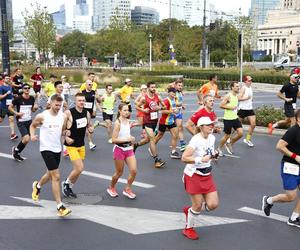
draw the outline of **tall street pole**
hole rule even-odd
[[[243,30],[241,27],[241,31],[240,38],[241,39],[240,44],[241,48],[240,49],[240,83],[242,83],[243,79],[243,34],[244,36],[243,31]]]
[[[10,67],[9,48],[9,43],[8,30],[7,11],[6,0],[0,0],[1,14],[1,29],[2,49],[2,64],[3,72],[8,72],[6,73],[10,74]]]
[[[150,34],[149,37],[150,41],[149,42],[150,47],[149,45],[149,70],[152,71],[152,34]]]
[[[204,0],[203,18],[203,23],[202,40],[202,68],[206,68],[206,0]]]

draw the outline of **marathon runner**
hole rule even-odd
[[[113,156],[115,164],[115,172],[112,178],[110,185],[107,189],[108,194],[112,197],[117,197],[116,185],[119,178],[122,176],[124,169],[125,162],[129,169],[129,175],[127,179],[127,184],[123,191],[122,194],[130,199],[136,199],[136,194],[132,192],[132,183],[134,182],[137,172],[137,164],[135,156],[132,145],[135,141],[135,137],[131,136],[130,129],[130,123],[128,118],[129,114],[129,109],[127,104],[121,103],[118,108],[119,116],[116,121],[113,131],[112,138],[113,143],[115,144],[113,150]]]
[[[42,83],[44,79],[44,77],[42,73],[41,74],[41,69],[40,67],[36,67],[36,73],[31,76],[30,80],[33,84],[33,89],[36,95],[37,96],[38,96],[41,90]]]
[[[121,103],[123,103],[127,104],[129,108],[129,112],[131,113],[132,111],[132,107],[130,102],[131,101],[129,100],[134,98],[133,93],[133,87],[131,86],[132,82],[132,80],[128,78],[126,78],[125,81],[125,85],[119,90],[118,95],[121,101]]]
[[[63,93],[63,89],[62,82],[61,81],[57,81],[54,83],[55,93],[51,95],[48,99],[48,109],[51,105],[51,98],[53,95],[57,95],[61,97],[63,100],[62,106],[61,107],[61,111],[63,111],[67,109],[68,109],[68,105],[65,100],[64,97]]]
[[[223,156],[222,148],[225,145],[227,152],[231,155],[233,154],[233,150],[232,148],[233,144],[237,142],[243,135],[243,131],[241,122],[238,118],[237,112],[238,108],[238,103],[239,83],[234,81],[230,83],[230,90],[231,90],[223,99],[220,104],[220,107],[225,110],[224,113],[223,121],[224,125],[224,135],[220,142],[218,149],[220,156]],[[231,139],[231,134],[233,128],[237,133]],[[227,142],[228,139],[230,139],[230,142]]]
[[[254,130],[256,126],[256,118],[255,113],[253,109],[253,93],[251,85],[252,83],[252,79],[250,75],[244,77],[244,84],[241,88],[238,97],[239,102],[239,106],[238,115],[241,121],[241,122],[246,118],[248,119],[249,123],[249,127],[248,132],[245,139],[242,141],[245,143],[250,147],[253,147],[254,145],[252,141],[252,135]]]
[[[180,150],[182,153],[185,149],[186,145],[186,143],[184,139],[183,122],[183,111],[185,108],[183,105],[183,81],[176,81],[175,84],[175,89],[177,90],[176,95],[176,104],[179,109],[179,111],[175,118],[177,129],[178,127],[178,137],[180,141]]]
[[[13,78],[12,77],[12,82],[13,96],[16,97],[20,96],[22,93],[22,87],[24,79],[24,77],[22,73],[22,70],[19,68],[18,67],[15,71],[15,74]]]
[[[50,81],[46,83],[43,89],[44,93],[44,95],[46,95],[48,97],[52,96],[56,92],[54,84],[56,82],[57,76],[56,76],[52,74],[50,76]]]
[[[192,206],[183,208],[186,218],[186,225],[184,230],[182,231],[183,235],[192,240],[197,240],[199,237],[197,233],[194,229],[194,225],[203,208],[208,212],[217,208],[219,203],[217,190],[211,172],[212,170],[211,161],[218,158],[218,152],[214,150],[215,138],[212,134],[214,125],[214,123],[208,116],[202,116],[197,123],[196,133],[192,138],[182,156],[182,161],[187,164],[184,170],[184,175],[183,177],[185,189],[189,195],[191,200]]]
[[[281,175],[283,186],[285,193],[274,195],[276,196],[263,196],[262,203],[262,209],[266,216],[270,216],[270,212],[275,202],[276,203],[281,203],[292,202],[297,200],[296,205],[294,209],[290,218],[288,219],[287,224],[291,226],[295,226],[300,228],[300,200],[299,196],[297,197],[298,190],[300,189],[300,175],[299,171],[300,159],[300,108],[295,113],[296,124],[287,130],[287,131],[277,144],[276,148],[284,155],[281,161]]]
[[[30,85],[25,83],[22,88],[22,95],[14,99],[8,108],[10,112],[16,115],[17,125],[17,126],[22,137],[21,141],[20,142],[17,146],[18,147],[12,147],[12,155],[15,160],[21,162],[25,159],[20,155],[22,151],[23,151],[30,140],[30,133],[29,133],[31,122],[32,124],[32,112],[35,112],[38,108],[37,104],[35,104],[35,100],[34,97],[29,95],[30,91]]]
[[[113,87],[111,84],[107,84],[105,88],[106,89],[106,93],[103,94],[100,98],[100,103],[102,103],[102,109],[103,123],[101,123],[97,120],[94,125],[94,127],[101,126],[107,128],[108,138],[108,143],[112,143],[112,124],[113,120],[114,108],[116,101],[116,97],[114,93],[113,92]]]
[[[208,94],[214,97],[215,98],[219,98],[220,100],[221,96],[219,94],[217,82],[218,79],[216,74],[213,74],[209,76],[209,82],[205,84],[197,91],[198,103],[201,105],[203,105],[203,97]]]
[[[85,110],[89,112],[90,116],[92,119],[96,117],[96,101],[100,99],[96,91],[92,89],[93,83],[91,80],[87,80],[86,83],[86,89],[82,91],[83,94],[85,98],[84,107]],[[92,133],[87,133],[89,144],[89,149],[91,150],[95,150],[96,146],[93,142]]]
[[[92,90],[95,91],[97,90],[97,83],[95,81],[95,73],[91,72],[89,73],[88,74],[88,79],[86,79],[92,81]],[[79,91],[81,92],[86,89],[87,85],[86,83],[88,82],[84,82],[80,87]]]
[[[297,97],[300,98],[300,96],[298,84],[299,76],[296,74],[294,74],[290,76],[290,82],[282,87],[280,91],[276,95],[281,99],[285,101],[284,106],[285,120],[281,120],[276,122],[273,124],[272,123],[268,124],[269,135],[270,134],[271,135],[274,129],[279,126],[282,125],[288,125],[292,126],[295,125],[296,121],[294,117],[295,114]]]
[[[179,159],[181,158],[180,154],[176,151],[176,148],[178,136],[178,129],[176,125],[175,118],[179,111],[176,104],[176,98],[175,100],[177,90],[174,88],[168,88],[168,97],[162,101],[164,102],[165,109],[161,111],[162,114],[160,119],[159,120],[159,124],[158,133],[156,137],[155,138],[155,146],[160,140],[163,136],[165,132],[168,128],[171,134],[171,144],[172,150],[170,156],[170,157],[175,159]],[[151,147],[150,150],[151,156],[155,155],[152,153],[158,151],[155,147],[155,151],[151,151]]]
[[[147,137],[138,142],[134,144],[134,151],[140,146],[144,145],[150,142],[150,147],[149,151],[150,151],[154,160],[154,165],[156,168],[160,168],[166,163],[160,159],[157,154],[156,149],[155,131],[157,126],[158,120],[158,111],[164,109],[165,106],[160,96],[156,95],[156,84],[153,82],[147,82],[147,92],[145,96],[140,98],[140,100],[136,107],[140,111],[144,113],[143,122],[145,129]]]
[[[2,123],[6,115],[7,117],[8,115],[8,119],[11,132],[10,140],[14,140],[18,138],[18,137],[15,132],[14,115],[14,114],[10,112],[8,108],[9,106],[12,102],[13,98],[12,94],[13,90],[12,90],[10,77],[8,74],[4,74],[3,76],[4,80],[3,84],[0,87],[0,123]]]
[[[65,115],[67,118],[67,124],[66,128],[70,133],[69,137],[72,141],[72,143],[69,141],[65,141],[64,144],[65,145],[72,163],[73,169],[65,181],[62,182],[62,192],[66,197],[77,198],[77,195],[73,192],[72,188],[75,183],[84,169],[85,149],[85,144],[84,140],[86,132],[93,133],[93,127],[90,122],[91,116],[88,110],[84,109],[85,103],[85,93],[77,93],[75,96],[75,107],[65,111]]]
[[[32,123],[30,127],[30,133],[32,141],[37,141],[39,137],[35,134],[37,127],[40,127],[40,151],[47,168],[47,172],[43,175],[39,181],[34,181],[33,184],[32,199],[38,202],[40,193],[42,186],[51,180],[52,184],[52,190],[54,198],[57,204],[57,215],[62,217],[67,215],[71,213],[71,210],[65,207],[61,201],[60,186],[60,173],[58,168],[60,161],[62,147],[61,146],[61,138],[64,133],[65,139],[71,143],[73,141],[68,137],[69,133],[64,130],[65,128],[67,118],[63,112],[60,112],[63,101],[62,97],[56,94],[53,94],[50,100],[50,109],[44,111],[36,116]]]
[[[205,95],[203,99],[203,103],[204,107],[200,109],[191,116],[187,122],[186,121],[185,127],[190,134],[195,135],[196,133],[196,129],[198,121],[201,117],[209,117],[216,125],[217,121],[217,117],[214,111],[213,112],[214,102],[214,97],[209,95]],[[215,129],[214,132],[218,133],[222,132],[221,131],[220,127],[215,125]]]

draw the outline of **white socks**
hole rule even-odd
[[[291,216],[291,220],[294,221],[298,218],[300,214],[298,213],[293,212]]]
[[[271,205],[273,204],[273,202],[272,197],[268,197],[270,198],[267,198],[267,203]]]
[[[201,213],[199,212],[193,211],[191,207],[190,209],[189,207],[187,219],[187,223],[186,228],[190,228],[194,227],[195,221],[198,216]]]

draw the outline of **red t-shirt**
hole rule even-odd
[[[30,77],[32,78],[30,79],[34,80],[33,88],[36,89],[40,89],[41,87],[42,81],[44,78],[42,74],[38,74],[36,73]]]
[[[209,112],[204,108],[203,108],[199,110],[191,116],[190,120],[196,125],[197,125],[198,120],[202,117],[208,116],[206,117],[208,117],[213,121],[215,121],[217,118],[216,114],[212,111],[213,112]]]

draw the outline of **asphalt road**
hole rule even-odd
[[[224,250],[239,249],[268,249],[277,250],[288,249],[295,250],[300,248],[299,229],[288,226],[285,221],[291,213],[294,204],[276,204],[271,211],[277,214],[268,219],[260,213],[262,196],[266,194],[275,194],[282,191],[279,167],[281,155],[274,149],[279,137],[263,135],[254,135],[255,148],[250,148],[241,141],[237,143],[234,149],[236,158],[222,157],[214,168],[213,173],[218,189],[220,200],[220,207],[213,212],[205,213],[199,219],[200,225],[197,229],[200,237],[199,241],[190,241],[180,234],[184,224],[183,206],[190,204],[189,199],[184,190],[181,179],[184,165],[180,160],[169,159],[170,135],[167,133],[158,146],[160,156],[168,162],[165,169],[155,169],[146,147],[137,149],[138,173],[136,180],[138,184],[132,188],[137,195],[136,201],[129,200],[120,193],[125,184],[119,183],[117,187],[120,196],[114,199],[109,197],[105,191],[110,181],[104,178],[113,174],[112,145],[107,143],[105,130],[101,128],[95,130],[96,151],[88,151],[85,163],[87,173],[79,178],[73,189],[78,194],[91,194],[104,199],[91,205],[69,205],[73,212],[67,219],[57,219],[51,191],[51,185],[47,184],[42,190],[40,203],[34,204],[30,201],[31,195],[31,184],[43,174],[46,168],[38,151],[38,143],[30,143],[22,153],[27,158],[22,164],[8,158],[12,147],[18,143],[9,141],[9,130],[6,120],[0,127],[0,235],[0,249],[103,249],[107,250],[128,249],[138,250],[155,249],[220,249]],[[264,102],[280,106],[277,98],[272,94],[255,94],[255,105],[260,105]],[[66,177],[72,168],[68,158],[62,158],[60,167],[62,179]],[[186,96],[188,110],[195,111],[197,107],[194,96]],[[135,127],[133,132],[137,139],[141,130]],[[223,114],[216,108],[217,115]],[[127,170],[122,177],[126,178]]]

